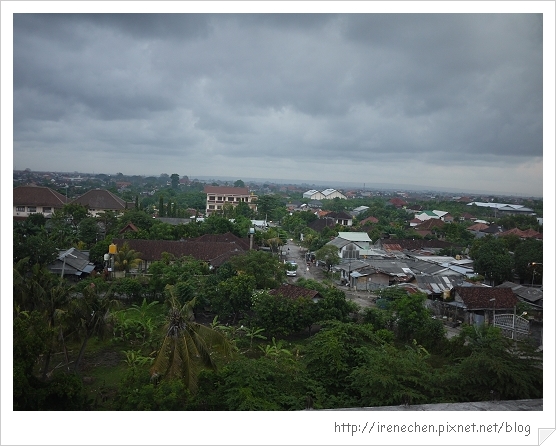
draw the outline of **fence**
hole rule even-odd
[[[512,339],[521,340],[529,337],[530,333],[530,325],[528,320],[520,316],[512,314],[503,314],[499,315],[495,314],[493,325],[501,329],[504,336]]]

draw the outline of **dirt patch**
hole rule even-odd
[[[105,350],[85,357],[82,362],[80,369],[83,371],[88,371],[94,368],[103,367],[115,367],[121,363],[124,358],[123,354],[117,351],[111,350]]]
[[[376,297],[373,296],[368,293],[359,293],[361,294],[346,292],[346,298],[352,301],[358,305],[363,309],[370,307],[375,307],[375,301]]]

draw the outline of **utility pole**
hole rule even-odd
[[[533,268],[533,272],[532,276],[531,287],[535,286],[534,285],[534,279],[536,270],[536,266],[539,265],[543,266],[543,263],[533,262],[532,262],[527,265]]]
[[[250,228],[249,231],[249,240],[250,238],[249,250],[252,250],[253,248],[253,239],[255,230],[254,228]]]
[[[493,313],[492,324],[490,325],[494,326],[495,324],[495,316],[496,300],[495,298],[492,298],[488,300],[495,303],[493,303]]]

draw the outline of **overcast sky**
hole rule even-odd
[[[409,184],[511,194],[542,196],[543,170],[543,14],[171,14],[15,14],[13,22],[13,168],[20,169],[159,175],[217,176],[339,182]]]

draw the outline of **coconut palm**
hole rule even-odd
[[[57,345],[61,345],[65,354],[66,365],[69,369],[69,363],[65,341],[64,332],[66,328],[67,314],[67,310],[70,299],[71,288],[60,281],[58,284],[50,288],[46,294],[46,298],[44,304],[44,312],[48,322],[48,326],[51,330],[52,338],[50,346],[45,358],[45,362],[42,376],[43,380],[47,378],[52,371],[48,372],[51,356]]]
[[[109,332],[114,318],[112,310],[118,306],[118,302],[109,297],[110,293],[105,296],[100,296],[95,286],[92,282],[90,286],[84,289],[81,296],[75,297],[70,303],[69,314],[76,332],[82,340],[82,344],[75,363],[74,370],[77,371],[84,354],[89,339],[93,336],[102,336]]]
[[[65,322],[71,289],[65,282],[58,277],[50,273],[48,269],[43,265],[36,264],[29,267],[27,258],[21,260],[14,265],[14,312],[35,310],[41,313],[45,320],[51,336],[48,349],[45,354],[42,376],[43,380],[47,378],[50,372],[48,371],[52,354],[60,342],[65,351],[64,331],[66,327]],[[66,366],[68,361],[66,355]]]
[[[181,306],[175,294],[174,286],[167,285],[166,290],[169,295],[167,302],[169,306],[168,320],[165,326],[165,336],[151,370],[151,378],[156,379],[163,377],[182,379],[192,393],[196,391],[199,372],[204,368],[217,369],[211,349],[216,348],[226,357],[230,357],[232,352],[232,346],[223,334],[210,327],[194,322],[193,308],[195,304],[195,298]]]
[[[119,249],[114,258],[114,266],[117,271],[123,271],[128,272],[132,269],[140,265],[142,261],[140,258],[140,253],[130,248],[128,244],[125,242],[121,249]]]

